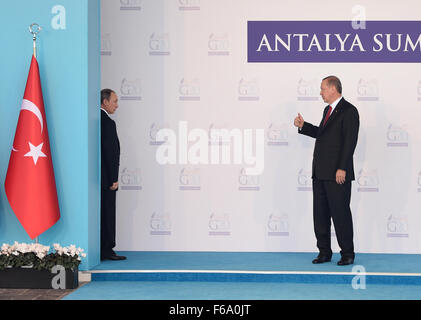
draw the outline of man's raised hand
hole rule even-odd
[[[304,123],[304,120],[300,113],[298,113],[298,115],[294,120],[294,125],[299,128],[302,128]]]

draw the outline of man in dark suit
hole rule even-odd
[[[109,115],[114,113],[118,107],[118,98],[115,92],[109,89],[105,89],[101,91],[101,260],[123,260],[127,257],[117,255],[113,249],[116,244],[115,238],[116,230],[116,192],[118,188],[119,160],[120,156],[120,146],[115,123]]]
[[[314,148],[312,169],[313,189],[313,221],[319,255],[312,263],[320,263],[329,262],[332,256],[331,243],[331,218],[333,222],[337,240],[341,250],[341,258],[337,265],[346,265],[353,264],[355,256],[353,242],[353,225],[350,207],[351,189],[351,181],[354,180],[353,155],[358,140],[359,122],[359,116],[357,108],[342,97],[342,86],[340,80],[334,76],[329,76],[322,80],[320,93],[325,103],[329,104],[324,110],[322,119],[319,126],[315,126],[305,121],[299,112],[293,123],[298,127],[298,132],[316,139]]]

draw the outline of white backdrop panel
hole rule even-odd
[[[308,122],[319,123],[324,105],[319,95],[320,80],[333,73],[343,81],[343,96],[359,109],[361,123],[359,139],[354,158],[357,178],[353,183],[351,206],[354,222],[356,252],[420,253],[421,158],[420,143],[421,93],[420,66],[416,64],[357,64],[323,63],[289,64],[247,64],[247,20],[353,20],[352,7],[357,4],[365,6],[368,20],[416,20],[421,5],[416,1],[389,3],[382,0],[349,2],[327,1],[207,0],[102,0],[102,86],[114,89],[120,97],[119,107],[115,115],[121,144],[120,187],[117,198],[117,250],[173,251],[316,251],[312,219],[311,164],[314,140],[297,134],[292,121],[299,111]],[[207,131],[211,128],[265,129],[264,172],[257,176],[245,176],[242,164],[198,165],[185,164],[159,165],[155,159],[157,130],[170,127],[177,133],[180,121],[187,121],[189,130],[197,128]],[[333,250],[339,250],[333,233]]]

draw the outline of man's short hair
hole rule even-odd
[[[100,102],[102,106],[104,99],[109,100],[110,100],[111,94],[116,92],[112,91],[114,90],[108,89],[105,89],[101,90],[101,100]]]
[[[330,86],[334,86],[339,94],[342,94],[342,87],[341,82],[339,78],[335,76],[329,76],[327,77],[326,77],[322,80],[327,80],[327,85]]]

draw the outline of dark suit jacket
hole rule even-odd
[[[115,123],[102,109],[101,112],[101,188],[109,190],[113,183],[118,181],[119,168],[120,152],[120,146]]]
[[[315,126],[309,123],[305,122],[299,133],[312,137],[316,139],[313,157],[312,174],[312,178],[316,178],[320,180],[336,180],[336,172],[338,168],[346,171],[346,181],[355,180],[353,164],[353,154],[358,140],[359,122],[358,109],[342,97],[334,110],[324,127],[323,122],[328,111],[329,105],[324,109],[323,116],[319,126]]]

